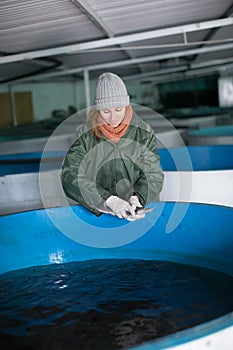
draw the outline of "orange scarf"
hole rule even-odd
[[[133,112],[131,105],[128,105],[126,108],[125,116],[121,123],[115,128],[108,124],[106,122],[99,114],[98,119],[98,125],[99,123],[98,129],[102,134],[115,143],[118,143],[123,136],[124,136],[132,118]]]

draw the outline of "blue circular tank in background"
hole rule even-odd
[[[233,169],[233,145],[215,145],[211,146],[192,146],[175,148],[163,149],[159,149],[158,151],[160,158],[161,165],[164,171],[189,171],[216,170],[220,170]],[[187,157],[190,157],[191,165],[188,161]]]
[[[193,146],[173,148],[163,148],[158,150],[160,157],[161,165],[164,171],[188,171],[211,170],[216,170],[233,169],[233,145],[214,145],[212,146]],[[65,151],[53,151],[41,153],[41,152],[0,155],[0,176],[3,176],[13,174],[19,174],[49,170],[60,169],[62,165],[62,162],[66,153]]]
[[[40,152],[24,153],[14,154],[0,155],[0,176],[3,176],[13,174],[18,174],[38,172],[40,170],[41,160],[43,163],[43,170],[52,170],[60,168],[64,157],[67,152],[61,151],[51,151],[49,152],[43,152],[45,153]]]
[[[232,145],[233,143],[233,125],[226,125],[222,126],[217,126],[213,127],[203,128],[197,130],[193,130],[188,132],[188,144],[191,145],[222,145],[227,144]]]
[[[233,136],[233,125],[226,125],[222,126],[218,126],[203,128],[196,130],[189,131],[189,135],[193,135],[204,136],[208,137],[209,136],[224,136],[226,137],[231,136],[229,137]]]
[[[70,239],[59,231],[52,222],[45,209],[4,216],[0,217],[1,237],[0,253],[1,265],[0,273],[32,266],[96,259],[114,259],[119,258],[130,259],[163,260],[210,268],[233,276],[233,212],[232,208],[209,205],[190,204],[182,221],[170,234],[166,233],[167,224],[176,205],[181,209],[188,204],[182,203],[154,203],[157,209],[161,208],[161,212],[156,223],[138,239],[128,244],[117,247],[104,249],[87,246]],[[230,327],[233,323],[233,312],[215,320],[176,334],[144,344],[135,348],[146,350],[167,348],[200,338],[204,336]],[[67,225],[74,225],[73,217],[68,214],[70,209],[77,216],[81,217],[81,222],[77,229],[77,236],[83,228],[82,222],[107,229],[114,226],[128,225],[130,234],[130,223],[123,221],[119,225],[120,219],[103,214],[99,219],[78,205],[70,208],[65,207],[49,209],[63,222]],[[144,220],[151,220],[152,211]]]

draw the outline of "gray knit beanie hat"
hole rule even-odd
[[[96,86],[95,95],[95,110],[101,110],[127,106],[129,105],[129,96],[125,85],[121,78],[115,74],[108,72],[100,75],[97,82]]]

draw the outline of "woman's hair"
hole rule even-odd
[[[98,139],[102,138],[101,137],[101,134],[98,128],[99,123],[98,122],[99,111],[94,108],[90,110],[88,117],[88,122],[91,128],[91,130],[94,136]]]

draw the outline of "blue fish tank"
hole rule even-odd
[[[231,208],[204,204],[170,203],[159,202],[150,204],[153,210],[146,214],[146,219],[130,222],[103,214],[98,218],[79,206],[72,206],[34,210],[0,217],[1,237],[1,300],[3,301],[1,311],[1,349],[13,349],[24,348],[43,349],[49,344],[52,349],[56,347],[74,349],[137,349],[144,350],[168,348],[176,349],[203,348],[203,344],[224,344],[228,349],[232,343],[233,311],[232,289],[233,285],[233,212]]]

